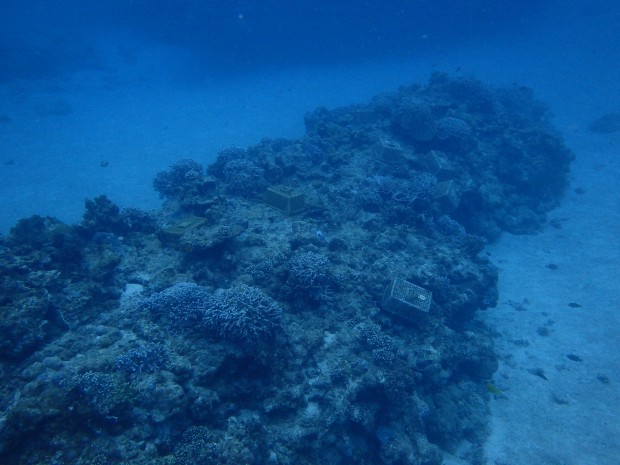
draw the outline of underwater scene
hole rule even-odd
[[[620,5],[613,1],[407,0],[260,1],[242,0],[3,0],[0,4],[0,465],[620,465],[620,48]]]

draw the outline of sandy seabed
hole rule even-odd
[[[495,376],[495,384],[503,392],[492,401],[491,435],[486,450],[489,465],[617,465],[620,461],[620,318],[620,198],[616,185],[620,177],[619,136],[598,136],[577,132],[567,137],[578,155],[572,169],[572,185],[562,205],[550,214],[551,224],[540,234],[533,236],[505,235],[487,251],[500,270],[500,305],[483,316],[497,333],[496,346],[501,365]]]

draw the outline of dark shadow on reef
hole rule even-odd
[[[155,177],[154,186],[166,201],[160,211],[119,210],[105,195],[87,201],[83,222],[74,226],[36,216],[20,221],[2,242],[0,251],[1,371],[0,458],[3,463],[190,464],[346,464],[439,465],[444,451],[457,452],[469,463],[480,463],[487,425],[489,382],[497,366],[490,333],[476,313],[496,306],[498,272],[481,253],[485,243],[503,232],[530,233],[538,230],[563,193],[572,156],[548,122],[545,109],[526,88],[491,89],[472,79],[451,79],[439,73],[428,82],[374,98],[370,103],[333,110],[319,109],[306,116],[307,134],[299,140],[264,140],[251,148],[226,148],[207,169],[195,160],[183,159]]]

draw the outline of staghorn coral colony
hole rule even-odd
[[[343,464],[440,465],[444,453],[457,453],[469,463],[483,463],[481,448],[487,425],[488,383],[497,366],[491,335],[476,314],[496,306],[498,273],[481,251],[502,232],[535,232],[563,194],[572,155],[550,125],[544,108],[526,88],[492,89],[472,79],[453,79],[438,73],[425,85],[414,85],[373,99],[370,103],[332,110],[320,108],[306,115],[307,134],[299,140],[264,140],[253,147],[224,149],[210,167],[186,158],[156,176],[154,186],[166,201],[159,211],[120,210],[105,195],[87,202],[83,223],[73,226],[39,215],[20,221],[2,241],[0,251],[0,363],[0,462],[15,464]],[[405,297],[384,294],[396,278]]]

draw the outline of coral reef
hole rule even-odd
[[[160,292],[153,294],[143,301],[142,305],[153,313],[165,318],[168,324],[174,328],[192,327],[202,322],[206,308],[211,297],[209,290],[194,283],[182,282],[184,283],[178,283]]]
[[[182,198],[187,196],[194,192],[204,177],[204,169],[201,164],[191,159],[181,159],[173,164],[168,171],[158,172],[152,184],[154,188],[162,198]]]
[[[438,129],[436,120],[433,116],[431,106],[427,104],[424,100],[413,97],[406,97],[397,105],[393,121],[398,129],[407,137],[415,141],[428,141],[434,138]]]
[[[228,187],[229,192],[246,196],[252,196],[265,189],[266,185],[266,181],[264,177],[264,170],[248,159],[243,158],[229,161],[223,168],[223,173],[225,181]]]
[[[544,108],[526,88],[492,89],[477,81],[434,74],[428,84],[405,87],[364,104],[332,110],[321,108],[306,115],[307,134],[298,140],[266,139],[251,147],[224,149],[205,170],[199,161],[184,159],[157,175],[153,185],[164,199],[163,208],[154,212],[121,210],[103,195],[87,202],[83,222],[73,226],[38,216],[21,220],[0,244],[0,377],[0,461],[17,465],[67,463],[126,464],[340,464],[440,465],[444,452],[457,453],[468,443],[463,461],[481,463],[490,394],[486,386],[497,366],[491,335],[477,316],[497,303],[497,270],[480,251],[503,231],[534,232],[545,222],[545,215],[562,197],[572,156],[550,124]],[[395,277],[427,291],[428,311],[405,305],[403,313],[385,312],[384,294]],[[279,208],[261,197],[265,188],[275,186],[282,202],[298,201],[296,208]]]
[[[330,271],[329,258],[325,255],[309,251],[295,254],[291,260],[288,269],[288,277],[287,284],[292,288],[292,292],[297,295],[302,295],[315,300],[322,300],[336,280]]]
[[[277,303],[258,288],[242,284],[230,289],[220,290],[215,292],[208,302],[207,308],[204,314],[204,320],[208,328],[215,332],[222,338],[237,341],[250,346],[263,342],[269,342],[281,329],[282,309]]]

